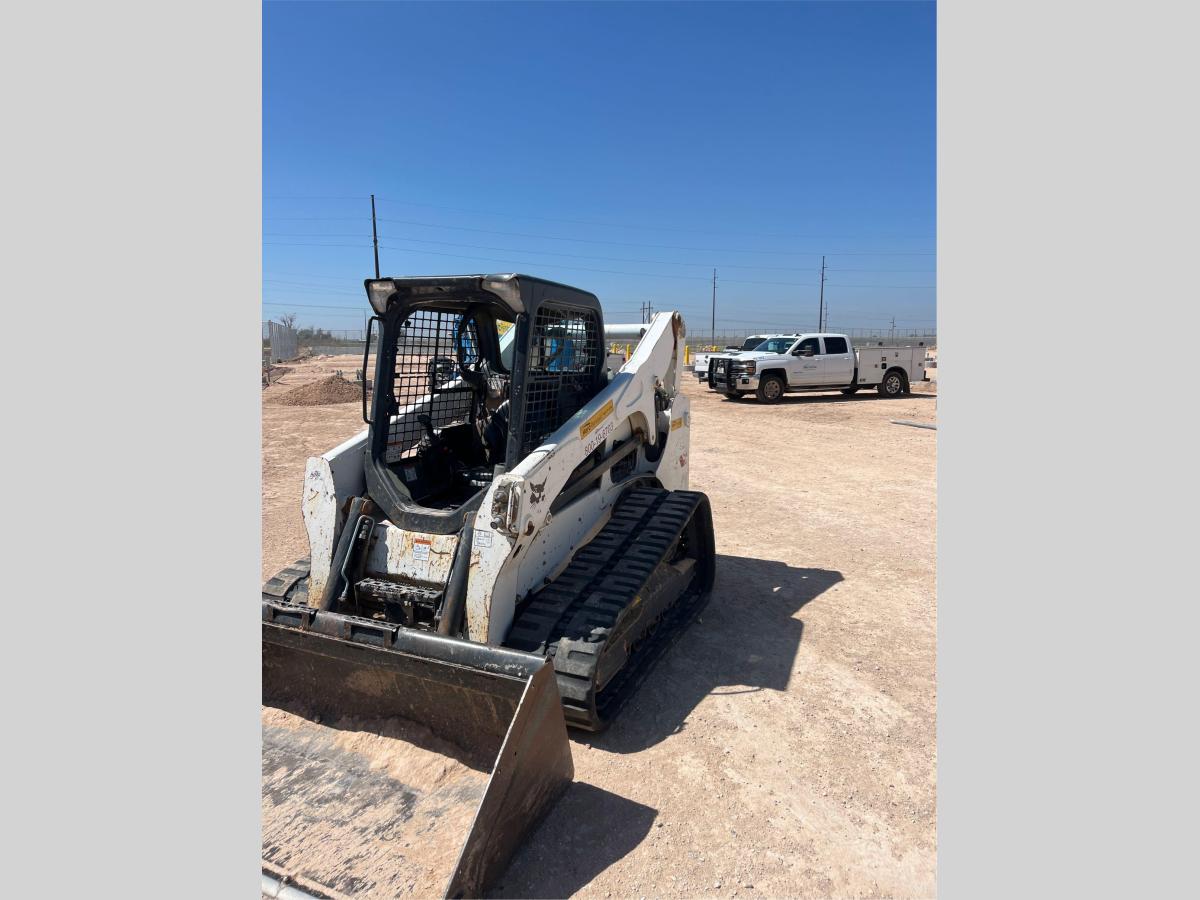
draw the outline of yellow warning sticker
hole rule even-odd
[[[602,422],[614,412],[614,404],[611,399],[605,403],[603,407],[591,416],[580,426],[579,433],[581,439],[585,439]]]
[[[683,418],[679,417],[672,420],[670,428],[671,431],[674,431],[678,429],[683,426],[684,422]]]

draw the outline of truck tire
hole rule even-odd
[[[848,396],[853,395],[857,393],[859,389],[859,385],[853,385],[846,388],[841,389],[841,393]]]
[[[757,400],[764,403],[777,403],[783,396],[786,390],[786,386],[782,378],[776,375],[765,375],[760,379],[760,383],[756,391]]]
[[[878,387],[878,392],[881,396],[892,398],[902,396],[907,390],[907,384],[902,371],[898,369],[893,369],[886,372]]]

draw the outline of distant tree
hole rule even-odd
[[[296,313],[286,313],[279,316],[280,324],[290,329],[295,329],[296,324],[298,317]]]

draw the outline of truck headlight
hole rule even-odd
[[[740,374],[749,375],[755,374],[756,370],[756,362],[751,361],[740,363],[737,368]]]

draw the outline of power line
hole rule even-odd
[[[273,296],[298,296],[302,298],[313,297],[350,296],[350,295],[337,292],[332,292],[324,290],[315,290],[300,288],[287,288],[272,287],[264,289],[263,294],[264,298],[269,299],[266,292],[271,292]]]
[[[876,288],[883,289],[909,289],[936,290],[936,285],[905,285],[853,284],[837,282],[832,283],[839,287],[868,288],[872,289]]]
[[[712,253],[752,253],[789,256],[800,255],[820,256],[818,251],[785,251],[747,248],[735,249],[652,244],[641,242],[634,243],[599,239],[588,239],[470,227],[379,217],[378,221],[422,227],[461,231],[583,243],[636,247],[648,247]],[[899,251],[874,251],[847,250],[834,252],[830,255],[843,256],[916,256],[937,254],[935,250]],[[264,217],[264,221],[363,221],[363,217]]]
[[[857,268],[827,267],[827,271],[840,272],[875,273],[891,274],[900,273],[923,274],[935,274],[937,269],[923,269],[919,270],[909,269],[879,269],[875,268],[867,269]]]
[[[662,231],[697,234],[719,234],[744,237],[790,240],[800,237],[805,238],[834,237],[860,237],[864,234],[825,234],[821,235],[800,233],[792,234],[735,232],[706,229],[692,229],[669,226],[658,226],[639,223],[622,223],[567,219],[507,212],[499,212],[446,206],[389,198],[381,198],[397,204],[479,215],[485,215],[526,220],[532,220],[589,226]],[[877,233],[866,236],[877,237],[906,237],[906,235],[894,233],[888,234]]]
[[[863,237],[905,238],[910,235],[899,233],[792,233],[761,233],[708,229],[683,228],[676,226],[652,225],[639,222],[628,222],[624,223],[571,219],[510,212],[502,212],[450,206],[381,196],[377,198],[394,204],[439,210],[522,220],[531,220],[588,226],[698,234],[720,235],[787,240],[802,238],[816,239],[834,237],[846,238]],[[361,201],[367,196],[294,196],[266,196],[262,199],[270,201],[314,200]],[[333,219],[350,217],[311,217],[315,219]]]
[[[287,301],[273,301],[263,300],[261,305],[268,306],[296,306],[300,308],[326,309],[343,310],[352,310],[357,308],[351,306],[341,305],[298,304]]]
[[[465,244],[440,240],[420,239],[403,236],[388,239],[417,243],[504,252],[536,254],[569,258],[668,265],[709,267],[710,263],[637,258],[614,257],[578,254],[561,253],[544,250]],[[265,237],[308,237],[319,238],[338,237],[363,237],[356,233],[309,233],[263,232]],[[741,265],[724,263],[721,267],[757,270],[764,269],[769,270],[803,272],[812,272],[817,271],[810,267],[798,267],[763,265]]]
[[[333,275],[310,273],[278,272],[268,273],[273,276],[278,275],[293,277],[312,278],[352,282],[358,282],[364,280],[359,276]]]
[[[288,196],[278,195],[272,196],[264,196],[263,199],[272,201],[285,200],[348,200],[361,201],[367,199],[367,195],[349,196],[318,196],[314,195],[310,196],[296,195]]]
[[[310,287],[319,289],[329,293],[338,293],[350,296],[356,296],[365,297],[365,293],[361,291],[343,291],[303,282],[295,282],[277,279],[265,278],[263,283],[277,284],[295,287]]]
[[[443,256],[455,258],[499,263],[504,266],[523,266],[555,268],[636,277],[673,279],[678,280],[709,280],[700,276],[677,275],[658,273],[634,272],[567,265],[555,262],[545,263],[526,260],[499,259],[473,255],[458,254],[424,249],[417,249],[381,244],[383,248],[409,253]],[[727,283],[767,286],[798,287],[807,287],[804,283],[735,279],[727,279]],[[337,248],[366,246],[364,244],[318,244],[279,242],[263,242],[269,246],[325,247]],[[915,285],[842,285],[849,287],[885,287],[921,289],[932,289],[933,286]]]
[[[261,305],[271,307],[313,309],[343,311],[349,313],[349,317],[357,318],[363,311],[350,306],[295,303],[283,301],[263,301]],[[725,318],[715,319],[714,324],[745,326],[775,326],[788,321],[790,317],[785,315],[775,319],[757,319]],[[926,319],[912,320],[896,319],[892,317],[879,317],[840,315],[843,320],[862,322],[872,321],[914,325],[933,325],[935,321]],[[611,315],[632,315],[632,309],[605,307],[606,312]],[[677,304],[673,307],[683,311],[682,306]],[[645,312],[646,307],[644,303],[641,312]]]
[[[822,255],[817,252],[801,251],[784,251],[746,248],[738,249],[693,247],[587,239],[476,228],[465,226],[454,226],[408,220],[381,218],[380,221],[427,227],[536,238],[541,239],[638,247],[653,247],[657,249],[673,249],[699,252],[722,253],[757,253],[773,255]],[[918,251],[834,251],[832,255],[846,256],[909,255],[929,255],[936,254],[936,250],[922,250]]]

